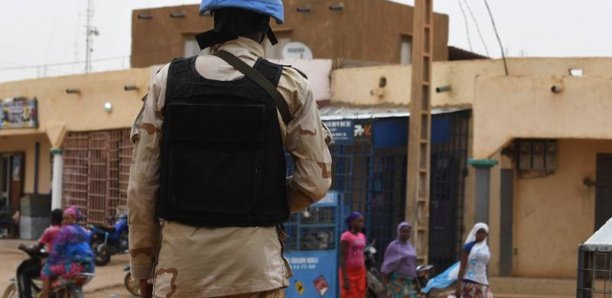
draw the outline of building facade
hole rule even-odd
[[[319,1],[297,0],[284,1],[286,23],[281,25],[272,22],[272,27],[280,43],[274,48],[266,41],[266,58],[281,59],[283,46],[291,42],[301,42],[309,47],[315,59],[331,59],[341,64],[361,63],[365,62],[389,64],[410,64],[413,8],[408,6],[385,0],[363,0],[341,1],[327,0]],[[134,10],[132,16],[132,48],[131,63],[132,67],[142,67],[166,63],[176,57],[191,56],[200,52],[195,37],[199,33],[212,29],[213,21],[210,15],[198,16],[198,5],[181,6]],[[448,41],[448,15],[434,14],[434,61],[447,61],[449,56]]]
[[[432,103],[434,107],[463,107],[472,110],[470,134],[469,158],[477,162],[490,162],[488,187],[489,191],[484,203],[477,193],[486,181],[476,178],[477,167],[469,167],[465,192],[464,231],[468,231],[475,221],[486,217],[491,228],[489,243],[492,250],[492,258],[489,268],[491,276],[524,277],[542,283],[532,287],[531,295],[543,288],[553,291],[562,289],[566,292],[551,292],[561,296],[571,296],[575,286],[573,279],[576,274],[578,244],[584,241],[612,215],[610,184],[610,162],[612,151],[612,136],[608,114],[612,111],[611,58],[543,58],[539,59],[508,59],[509,75],[505,74],[501,60],[489,60],[433,63],[433,85],[443,92],[433,92]],[[344,102],[358,105],[409,104],[411,70],[409,66],[383,66],[357,69],[342,69],[334,71],[332,80],[333,102]],[[382,89],[378,82],[383,78],[388,83]]]

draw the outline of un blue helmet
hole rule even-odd
[[[236,8],[248,10],[267,15],[275,19],[278,24],[284,24],[284,9],[282,0],[202,0],[199,12],[203,14],[209,11],[213,11],[217,9],[226,8]]]

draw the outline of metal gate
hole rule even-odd
[[[396,225],[405,218],[407,147],[407,139],[408,117],[403,117],[362,120],[350,120],[350,125],[355,127],[356,131],[369,126],[370,135],[365,138],[344,138],[339,142],[331,146],[333,165],[333,178],[332,191],[342,193],[345,211],[356,210],[364,214],[366,221],[365,231],[369,241],[376,240],[375,247],[380,252],[377,256],[381,261],[387,245],[396,238]],[[470,111],[462,111],[451,113],[434,115],[432,120],[431,179],[430,238],[429,258],[431,263],[441,270],[449,266],[457,260],[461,244],[461,237],[463,230],[463,208],[467,153],[469,119]],[[340,127],[329,122],[325,121],[331,126]]]
[[[66,136],[63,147],[64,151],[63,196],[64,205],[73,205],[78,207],[86,214],[88,222],[106,224],[109,217],[115,216],[119,209],[126,205],[127,195],[127,188],[131,158],[132,145],[129,139],[129,129],[86,132],[71,132]]]

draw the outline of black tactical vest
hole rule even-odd
[[[217,81],[204,78],[195,69],[195,57],[175,60],[171,63],[168,74],[165,105],[163,111],[164,122],[162,127],[160,189],[157,207],[158,216],[164,219],[194,226],[217,227],[271,226],[284,222],[289,216],[285,182],[286,168],[284,151],[276,106],[272,98],[247,77],[233,81]],[[274,85],[278,85],[283,67],[259,58],[254,67]]]

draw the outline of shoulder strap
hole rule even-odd
[[[215,53],[214,55],[222,59],[226,62],[249,78],[262,88],[274,101],[280,113],[284,123],[287,125],[291,119],[291,117],[287,103],[279,92],[269,80],[265,78],[262,74],[229,52],[221,50]]]

